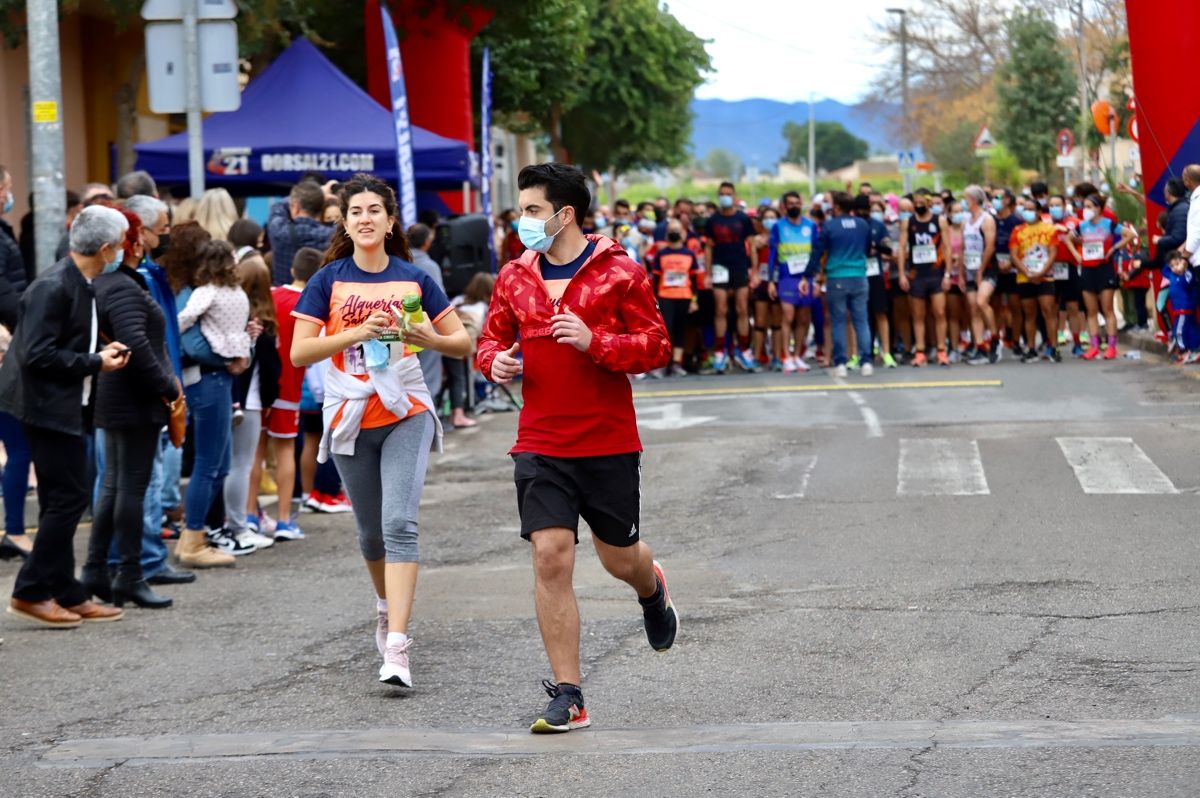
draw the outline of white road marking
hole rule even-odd
[[[1178,490],[1170,480],[1131,438],[1077,437],[1061,437],[1056,439],[1084,492],[1088,494],[1178,494]]]
[[[682,429],[714,421],[718,417],[706,416],[684,416],[682,410],[682,402],[671,402],[643,409],[639,414],[659,414],[661,418],[653,419],[644,419],[639,417],[638,424],[649,429],[664,430],[671,430]]]
[[[853,391],[847,394],[851,399],[859,408],[860,412],[867,427],[867,438],[879,438],[883,437],[883,432],[878,416],[874,410],[868,406],[865,398],[857,392]]]
[[[928,439],[901,439],[898,473],[897,495],[910,496],[962,495],[985,495],[990,494],[977,442],[973,440],[932,438]]]
[[[779,500],[798,499],[805,498],[811,475],[815,467],[818,458],[814,454],[797,458],[793,461],[797,475],[796,492],[775,494],[774,498]]]

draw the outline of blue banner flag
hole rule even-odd
[[[396,140],[400,217],[401,228],[405,228],[417,222],[416,196],[411,133],[401,54],[392,20],[385,5],[381,4],[380,8],[387,52],[387,64]]]
[[[492,269],[495,273],[497,266],[497,260],[495,249],[494,235],[490,234],[492,222],[491,180],[493,169],[490,134],[492,103],[492,76],[490,68],[490,48],[484,47],[482,65],[481,116],[481,200],[482,212],[489,223],[488,247],[490,252]]]

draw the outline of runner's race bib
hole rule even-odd
[[[1069,280],[1069,264],[1065,262],[1059,262],[1054,264],[1053,273],[1053,278],[1057,281],[1065,281]]]
[[[712,283],[715,285],[727,285],[730,281],[730,276],[729,269],[725,266],[714,264],[712,268]]]
[[[982,254],[977,252],[966,252],[964,256],[964,262],[967,270],[972,273],[976,272],[980,269],[982,261]]]
[[[867,277],[875,277],[880,276],[881,272],[879,258],[872,257],[867,259],[866,266],[866,273]]]
[[[1011,258],[1009,254],[997,254],[996,257],[1001,271],[1009,271],[1011,267]]]
[[[766,281],[770,280],[769,263],[764,263],[759,265],[759,276],[761,280]]]
[[[937,247],[933,245],[918,245],[913,248],[913,263],[916,265],[927,265],[936,263],[937,259]]]
[[[798,276],[804,273],[810,260],[810,253],[804,253],[802,254],[793,256],[787,259],[788,274],[792,276]]]
[[[1048,259],[1048,253],[1040,247],[1035,246],[1029,250],[1025,258],[1026,270],[1033,274],[1039,274],[1045,266]]]
[[[663,286],[669,288],[679,288],[687,285],[688,281],[688,273],[680,271],[666,271],[663,276]]]
[[[1103,260],[1105,256],[1105,243],[1102,241],[1084,241],[1083,246],[1083,259],[1087,261],[1096,261]]]

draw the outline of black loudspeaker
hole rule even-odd
[[[441,259],[446,291],[449,296],[454,296],[462,292],[473,275],[482,271],[491,271],[491,258],[487,239],[491,234],[491,225],[487,217],[480,213],[455,217],[440,224],[436,230],[436,246],[441,244]]]

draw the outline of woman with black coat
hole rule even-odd
[[[144,495],[149,483],[162,429],[170,419],[166,402],[174,401],[180,392],[165,345],[165,318],[136,267],[144,257],[139,216],[122,209],[129,223],[121,266],[114,271],[96,278],[95,287],[101,339],[121,341],[130,351],[127,369],[99,376],[94,419],[96,427],[104,430],[105,468],[81,581],[89,592],[120,607],[128,600],[144,608],[168,608],[172,601],[155,593],[144,579],[141,564]],[[119,562],[116,573],[110,577],[107,558],[115,536]]]

